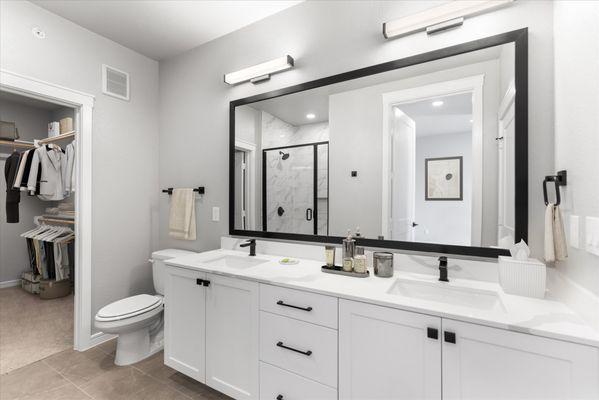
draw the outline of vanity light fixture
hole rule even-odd
[[[421,31],[425,31],[429,34],[440,32],[463,24],[464,18],[484,13],[496,8],[507,5],[515,0],[472,0],[470,1],[451,1],[415,14],[410,15],[391,21],[383,23],[383,36],[387,39],[395,38],[404,36]]]
[[[224,75],[224,82],[228,84],[233,85],[248,81],[255,83],[261,82],[270,79],[270,75],[272,74],[290,69],[294,66],[294,59],[288,55],[284,56],[234,72],[229,73]]]
[[[445,103],[441,100],[435,100],[437,101],[433,101],[432,104],[433,107],[439,107],[443,105]]]
[[[306,118],[310,120],[315,119],[316,115],[313,113],[308,113],[307,115],[306,113]]]

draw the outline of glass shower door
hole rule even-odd
[[[315,145],[303,145],[302,146],[288,147],[264,150],[263,157],[263,162],[265,166],[263,194],[265,198],[263,207],[264,219],[263,227],[264,231],[305,234],[314,234],[316,225],[315,194]]]

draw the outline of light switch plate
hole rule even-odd
[[[579,248],[579,216],[573,215],[570,216],[569,233],[569,242],[570,246],[575,248]]]
[[[586,235],[585,233],[586,250],[591,253],[599,256],[599,218],[593,217],[586,217],[585,226],[586,224]]]
[[[214,221],[216,222],[220,220],[220,208],[218,207],[212,207],[212,221]]]

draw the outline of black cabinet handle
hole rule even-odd
[[[313,210],[311,208],[307,208],[306,211],[306,219],[307,221],[311,221],[313,218]]]
[[[202,279],[198,279],[200,278],[196,279],[196,284],[200,286],[202,286],[204,284],[204,280]]]
[[[283,398],[283,395],[279,394],[276,398],[276,400],[283,400],[284,396]]]
[[[456,334],[453,332],[448,331],[444,331],[444,341],[448,343],[452,343],[455,344],[456,342]]]
[[[282,300],[278,300],[276,304],[278,305],[292,308],[309,312],[312,311],[313,308],[309,306],[304,308],[305,307],[296,306],[284,303]]]
[[[208,280],[203,280],[202,283],[202,285],[206,287],[210,286],[210,281]]]
[[[438,338],[438,329],[429,327],[427,329],[427,337],[433,339],[437,340]]]
[[[283,342],[279,341],[276,345],[279,347],[292,351],[308,356],[309,356],[313,353],[312,352],[311,350],[305,351],[303,351],[290,347],[284,345]]]

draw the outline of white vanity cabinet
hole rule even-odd
[[[254,282],[186,269],[168,266],[166,270],[165,293],[165,335],[164,358],[165,364],[190,377],[236,399],[259,399],[259,299],[258,284]]]
[[[500,399],[504,400],[529,399],[599,399],[599,349],[593,347],[473,324],[443,319],[444,336],[449,334],[448,340],[443,342],[443,399]]]
[[[339,399],[349,400],[378,399],[441,399],[441,318],[353,301],[339,300]]]
[[[208,274],[207,278],[210,283],[206,292],[206,384],[219,391],[236,399],[258,399],[259,391],[259,284],[254,282],[216,275]]]
[[[539,399],[599,399],[599,349],[592,347],[505,330],[352,301],[339,300],[339,398],[356,400],[365,398],[396,399],[500,399],[504,400]]]
[[[202,285],[206,280],[206,273],[198,272],[193,270],[171,267],[167,267],[165,279],[164,344],[164,361],[166,365],[205,384],[206,328],[206,291],[208,287]]]

